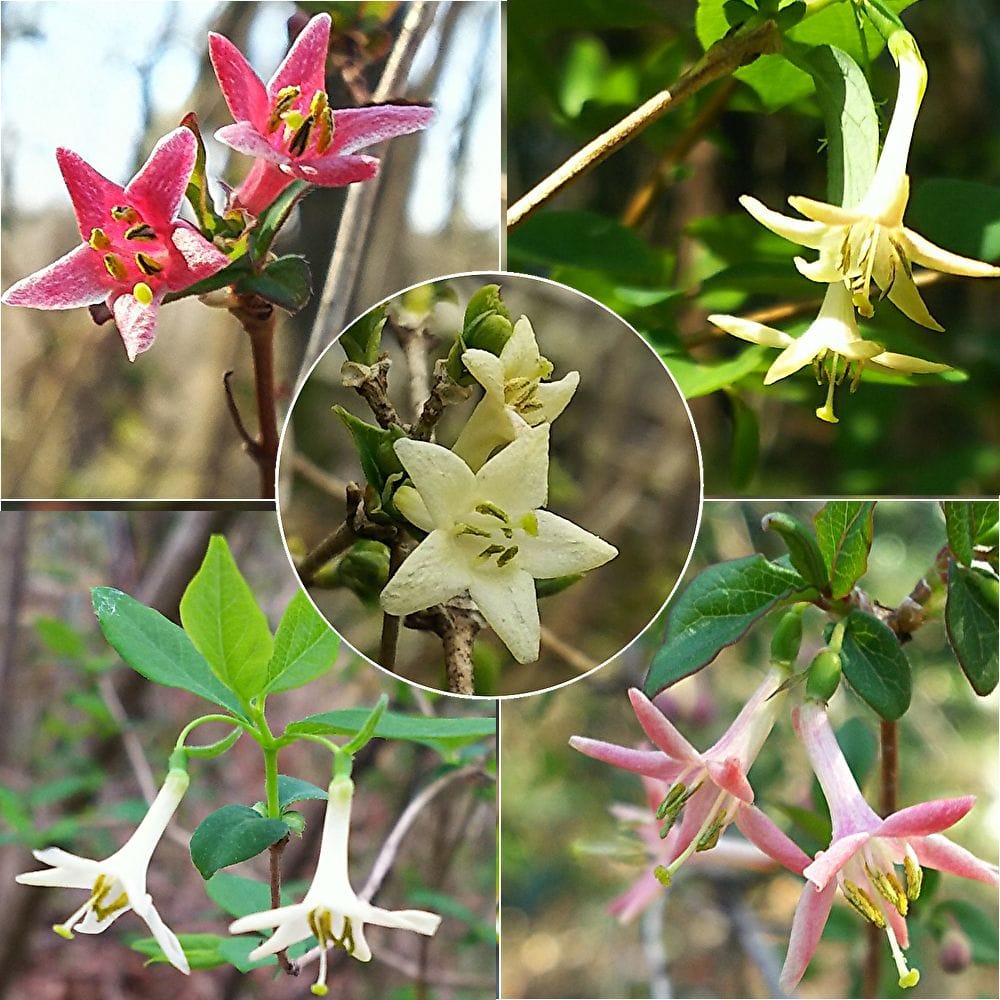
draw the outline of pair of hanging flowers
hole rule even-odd
[[[82,243],[59,260],[12,285],[0,300],[7,304],[43,309],[66,309],[105,303],[114,318],[130,361],[153,345],[159,308],[168,293],[181,291],[227,267],[231,258],[179,214],[197,156],[197,138],[184,126],[163,137],[136,176],[123,187],[105,178],[73,151],[59,147],[56,156],[72,202]],[[322,13],[309,21],[266,86],[229,39],[210,33],[210,56],[224,97],[235,122],[216,131],[218,141],[256,160],[244,183],[232,193],[229,208],[257,217],[295,179],[333,188],[373,178],[380,161],[357,151],[376,143],[426,128],[434,112],[422,106],[389,105],[333,110],[324,87],[331,18]]]
[[[949,366],[886,351],[880,343],[862,337],[856,316],[873,317],[872,286],[910,319],[927,328],[941,332],[944,328],[930,315],[913,279],[913,264],[941,272],[972,277],[1000,277],[1000,268],[946,251],[902,224],[910,192],[907,165],[913,132],[927,83],[927,69],[911,34],[899,29],[888,39],[888,48],[899,69],[898,93],[891,120],[870,186],[857,205],[841,207],[794,195],[787,200],[804,218],[789,217],[770,209],[748,194],[740,198],[741,205],[762,225],[791,242],[819,252],[817,261],[794,258],[797,269],[808,279],[828,286],[817,319],[797,338],[761,323],[728,315],[709,315],[711,323],[739,339],[782,350],[764,377],[765,386],[786,378],[812,362],[819,382],[828,382],[827,400],[815,413],[822,421],[837,422],[833,407],[834,388],[847,377],[854,392],[865,369],[921,374],[947,371]]]

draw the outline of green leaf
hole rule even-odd
[[[909,706],[911,694],[911,673],[909,663],[894,633],[881,621],[862,611],[854,610],[845,618],[846,628],[841,653],[843,674],[856,692],[875,712],[888,721],[896,720],[904,714]]]
[[[975,905],[963,900],[943,900],[936,905],[931,920],[947,925],[947,917],[953,917],[970,942],[973,962],[994,965],[1000,960],[1000,946],[998,946],[998,933],[995,919]]]
[[[697,398],[731,386],[747,375],[756,372],[763,364],[769,352],[763,347],[754,346],[745,350],[730,360],[712,364],[695,361],[685,356],[669,354],[660,354],[686,399]]]
[[[963,670],[976,693],[982,696],[989,694],[998,684],[998,581],[988,572],[975,568],[964,567],[951,560],[949,565],[945,622],[949,642]]]
[[[267,263],[260,273],[249,273],[238,281],[237,291],[244,294],[256,294],[293,314],[297,312],[307,304],[312,293],[311,272],[306,259],[299,255],[285,255]]]
[[[240,282],[243,277],[252,273],[247,258],[243,257],[212,275],[181,290],[169,293],[163,298],[164,304],[195,295],[202,295]]]
[[[387,320],[387,306],[383,305],[369,311],[351,325],[342,335],[339,342],[349,361],[370,366],[377,362],[380,351],[382,333]]]
[[[219,946],[230,939],[214,934],[179,934],[177,937],[191,969],[211,969],[228,963],[229,960],[220,953]],[[169,963],[168,959],[155,939],[150,937],[131,941],[130,948],[148,957],[148,964]]]
[[[213,812],[202,821],[191,836],[190,847],[192,861],[204,879],[208,880],[220,869],[255,857],[290,832],[288,826],[281,820],[263,818],[251,807],[240,804],[228,804]]]
[[[951,551],[957,562],[964,566],[970,566],[973,560],[972,506],[970,501],[943,501],[942,506],[945,517],[948,542]]]
[[[299,590],[287,607],[279,625],[274,640],[274,649],[267,670],[265,693],[279,692],[302,686],[320,676],[332,667],[339,649],[340,638],[318,613],[304,592]]]
[[[830,501],[814,517],[818,543],[828,570],[832,596],[837,600],[850,593],[854,585],[867,571],[867,561],[872,542],[873,533],[874,501]]]
[[[196,139],[197,148],[195,164],[186,189],[186,197],[190,204],[202,234],[210,240],[215,232],[219,219],[214,210],[206,176],[206,152],[197,117],[192,111],[182,118],[181,124],[192,132]]]
[[[366,480],[380,496],[385,488],[388,477],[394,474],[404,472],[403,467],[395,453],[393,446],[396,441],[406,436],[405,431],[397,425],[385,429],[362,420],[339,405],[334,405],[333,411],[350,431],[359,455],[361,466]]]
[[[634,283],[658,276],[659,267],[655,254],[635,232],[614,220],[593,212],[579,211],[570,212],[548,211],[529,218],[508,235],[508,255],[511,266],[540,265],[566,265],[598,270],[626,277]]]
[[[51,652],[59,656],[71,659],[78,659],[84,656],[86,652],[86,646],[82,637],[73,627],[59,619],[43,616],[35,619],[34,628],[40,639]]]
[[[237,918],[271,908],[270,888],[267,883],[226,872],[217,872],[205,884],[205,890],[210,899],[226,913],[231,916]],[[281,901],[283,906],[293,901],[283,888]]]
[[[250,934],[232,938],[221,942],[219,946],[219,953],[240,972],[244,973],[267,966],[277,966],[277,956],[269,955],[251,962],[249,953],[261,944],[261,936]],[[315,939],[311,934],[307,939],[288,948],[288,955],[294,961],[317,944]],[[263,909],[270,909],[269,903]]]
[[[279,230],[283,226],[294,207],[313,187],[307,182],[299,180],[291,183],[259,217],[257,226],[251,235],[251,251],[254,258],[259,261],[264,258]]]
[[[182,629],[157,612],[114,588],[99,587],[92,590],[93,607],[104,636],[126,664],[149,680],[162,685],[187,690],[244,718],[245,712],[236,694],[217,678],[207,662]]]
[[[808,584],[793,570],[769,561],[759,553],[751,556],[714,565],[699,574],[673,603],[669,613],[665,641],[654,657],[643,687],[646,694],[652,697],[682,678],[696,672],[713,660],[721,650],[742,638],[753,624],[778,605],[809,590]]]
[[[780,535],[785,543],[791,565],[808,583],[822,591],[828,586],[828,575],[824,559],[812,530],[797,518],[792,515],[780,511],[767,514],[762,518],[761,526],[764,531],[774,531]]]
[[[295,802],[309,800],[327,800],[327,791],[307,781],[292,776],[278,775],[278,783],[279,803],[282,811]]]
[[[475,717],[437,718],[386,712],[379,721],[374,735],[381,738],[407,740],[427,745],[441,752],[451,753],[461,747],[493,735],[496,731],[496,719],[489,717]],[[355,735],[371,714],[368,709],[341,709],[315,715],[289,725],[285,731],[290,734],[307,733],[319,735]]]
[[[959,254],[990,262],[1000,261],[1000,187],[966,180],[930,179],[917,185],[908,206],[907,225],[931,241]]]
[[[225,538],[213,534],[203,563],[185,591],[180,603],[181,620],[193,644],[205,658],[216,676],[246,701],[260,694],[268,681],[268,666],[272,653],[273,642],[267,620],[235,563]]]

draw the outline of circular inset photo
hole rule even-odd
[[[291,560],[316,607],[345,640],[380,667],[417,684],[455,694],[494,697],[532,693],[560,685],[595,670],[634,641],[656,617],[683,572],[697,531],[703,490],[700,452],[687,406],[663,363],[629,325],[593,299],[550,281],[517,273],[452,275],[402,291],[356,320],[320,358],[300,388],[284,428],[279,463],[278,513]]]

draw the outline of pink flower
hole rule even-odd
[[[237,48],[224,36],[210,33],[210,54],[224,97],[236,123],[215,132],[217,140],[258,160],[235,196],[242,207],[257,215],[296,177],[320,186],[337,187],[370,179],[377,173],[378,159],[354,153],[379,141],[421,130],[430,123],[434,112],[428,107],[386,105],[333,111],[329,106],[324,83],[331,19],[326,13],[313,17],[303,29],[266,87]]]
[[[161,139],[138,174],[123,188],[102,176],[74,152],[59,147],[56,156],[72,201],[83,243],[54,263],[14,284],[2,297],[3,303],[43,309],[66,309],[106,302],[115,319],[130,361],[153,344],[158,308],[166,292],[182,289],[217,272],[230,261],[188,223],[176,217],[196,158],[196,138],[187,128],[178,128]]]
[[[926,802],[897,811],[883,820],[870,808],[863,797],[836,740],[824,708],[811,702],[793,711],[793,723],[804,744],[831,811],[833,841],[828,849],[817,853],[816,859],[803,870],[807,881],[796,911],[780,984],[790,991],[800,980],[814,952],[831,909],[836,887],[864,918],[885,930],[903,989],[914,986],[920,977],[917,969],[908,970],[903,950],[909,945],[906,919],[909,903],[919,898],[923,865],[997,886],[998,870],[939,834],[962,818],[974,806],[974,796]],[[902,865],[902,877],[895,869]]]
[[[665,862],[654,871],[662,885],[669,885],[674,873],[693,853],[714,847],[727,826],[734,821],[747,838],[767,855],[798,874],[810,860],[768,817],[752,805],[754,794],[746,775],[770,732],[785,696],[776,692],[784,676],[775,669],[769,673],[723,736],[708,750],[700,754],[641,691],[632,688],[628,694],[642,729],[659,750],[637,750],[578,736],[569,739],[574,748],[594,758],[632,772],[671,783],[656,813],[663,824],[659,835],[672,841]]]

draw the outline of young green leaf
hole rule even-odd
[[[230,961],[219,952],[219,945],[230,940],[219,935],[211,934],[179,934],[178,940],[192,970],[215,968]],[[147,964],[157,964],[170,962],[155,938],[149,937],[131,941],[130,948],[148,957]]]
[[[795,517],[783,512],[774,512],[764,516],[761,523],[762,529],[766,531],[773,530],[781,536],[785,543],[792,566],[806,581],[818,589],[825,589],[828,583],[828,577],[824,559],[812,530]]]
[[[268,665],[272,653],[273,641],[267,621],[236,564],[225,539],[218,534],[211,537],[204,561],[187,588],[180,603],[180,613],[184,628],[197,650],[202,654],[217,677],[246,701],[261,693],[268,680]]]
[[[963,670],[976,693],[982,696],[989,694],[998,684],[998,583],[997,578],[983,570],[961,566],[952,560],[949,564],[945,620],[948,639]]]
[[[196,141],[196,160],[186,190],[186,197],[190,204],[202,233],[211,241],[220,220],[214,210],[206,176],[206,152],[197,117],[192,111],[185,115],[180,124],[188,129],[194,134]]]
[[[288,826],[281,820],[263,818],[251,807],[240,804],[228,804],[213,812],[202,821],[191,836],[190,847],[192,861],[204,879],[208,880],[220,869],[255,857],[290,832]]]
[[[888,721],[899,719],[908,709],[911,696],[911,672],[909,663],[894,633],[881,621],[862,611],[854,610],[845,618],[846,626],[841,653],[843,673],[853,689],[875,712]]]
[[[741,639],[753,624],[778,605],[793,599],[799,599],[811,590],[805,580],[794,570],[769,561],[759,554],[717,564],[700,573],[673,603],[669,616],[664,644],[655,655],[643,686],[645,693],[652,697],[682,678],[696,672],[712,661],[723,649]]]
[[[209,664],[182,629],[153,609],[146,606],[120,591],[109,587],[99,587],[92,590],[93,607],[104,636],[126,664],[149,680],[162,685],[187,690],[244,718],[245,712],[236,694],[214,673]]]
[[[867,561],[873,538],[874,501],[830,501],[816,515],[814,519],[818,544],[826,564],[832,596],[836,599],[845,597],[867,570]]]
[[[311,271],[305,258],[298,255],[285,255],[267,263],[260,273],[251,272],[240,278],[236,286],[238,292],[245,294],[256,294],[292,314],[296,313],[307,304],[312,292]]]
[[[253,258],[259,261],[264,259],[277,233],[285,223],[294,206],[313,188],[307,181],[293,181],[260,216],[256,227],[252,233],[250,245]]]
[[[333,665],[338,652],[340,639],[318,613],[304,592],[299,590],[287,607],[276,632],[273,653],[268,666],[265,693],[279,692],[302,686],[323,674]]]
[[[296,802],[310,800],[327,800],[327,791],[307,781],[291,776],[278,774],[278,788],[280,808],[284,811],[288,806]]]
[[[358,452],[362,470],[368,482],[380,495],[384,489],[389,476],[404,470],[393,449],[394,442],[406,436],[402,428],[394,424],[388,429],[384,429],[360,419],[339,405],[334,405],[333,410],[348,429],[351,434]]]
[[[380,351],[382,332],[387,321],[387,306],[383,305],[369,311],[356,321],[344,332],[339,341],[349,361],[369,366],[373,365],[377,362]]]
[[[942,506],[945,517],[947,538],[951,552],[957,562],[964,566],[970,566],[973,560],[973,536],[971,519],[972,511],[972,505],[970,501],[943,501]]]

